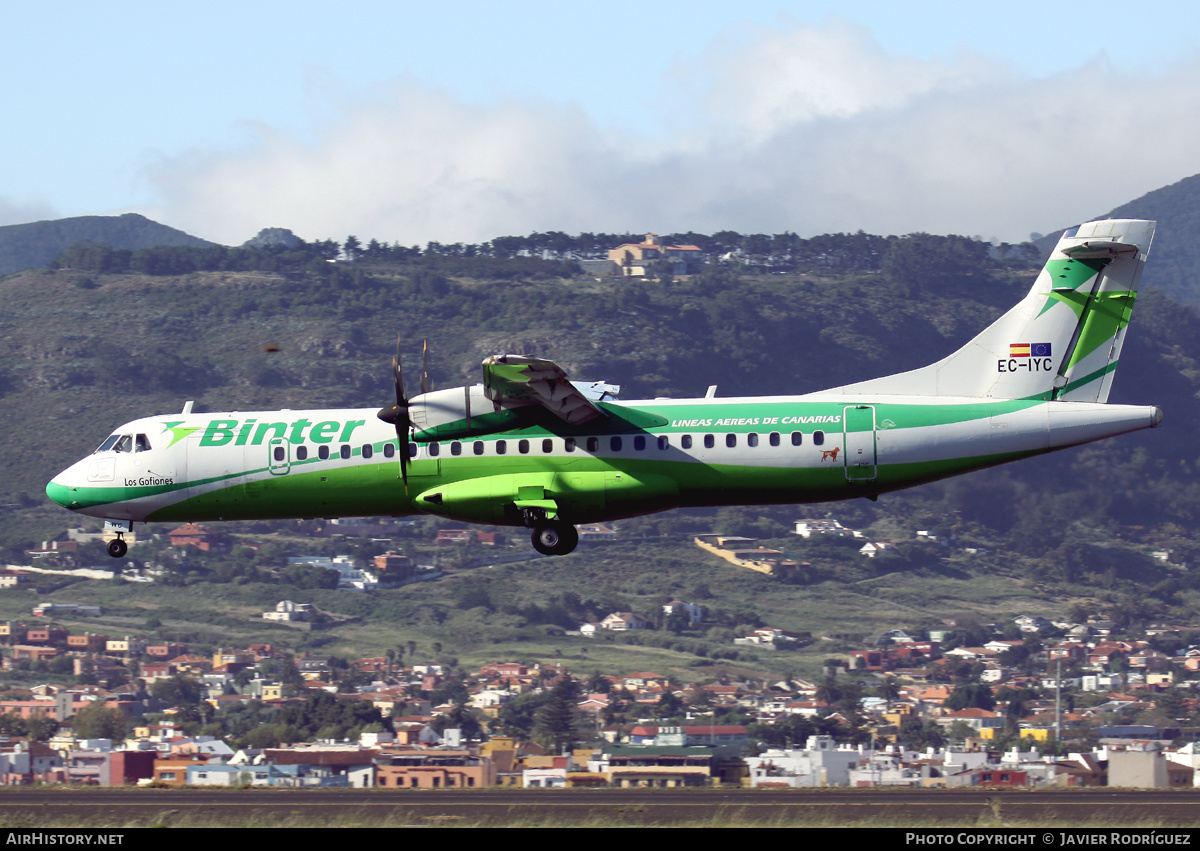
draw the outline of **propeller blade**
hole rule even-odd
[[[409,460],[409,445],[408,435],[404,434],[400,439],[400,467],[403,486],[406,494],[408,493],[407,488],[407,467]]]
[[[432,388],[431,382],[429,378],[428,357],[428,340],[423,341],[422,364],[422,369],[420,379],[420,391],[422,394],[430,392]]]
[[[395,395],[398,405],[407,405],[407,397],[402,367],[401,352],[401,339],[398,334],[396,352],[393,359],[393,378],[395,391]]]
[[[406,393],[400,349],[402,340],[398,334],[396,354],[393,358],[392,371],[396,403],[380,409],[377,413],[378,418],[393,425],[395,429],[400,452],[400,471],[406,494],[407,492],[407,467],[410,459],[409,446],[409,432],[411,428],[411,421],[409,413],[409,402]]]

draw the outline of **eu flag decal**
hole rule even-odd
[[[1009,357],[1013,358],[1036,357],[1041,358],[1050,357],[1052,352],[1052,344],[1048,342],[1044,343],[1010,343]]]

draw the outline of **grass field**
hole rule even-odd
[[[454,571],[437,580],[366,594],[349,591],[314,591],[256,582],[239,585],[198,582],[182,587],[95,580],[76,581],[44,595],[27,590],[0,591],[0,618],[29,622],[34,604],[53,601],[103,606],[103,616],[57,618],[69,630],[184,640],[199,650],[262,643],[353,658],[383,654],[389,649],[417,642],[417,661],[451,657],[468,670],[496,660],[564,664],[576,672],[650,670],[685,681],[707,680],[725,672],[754,677],[815,676],[826,656],[856,648],[888,628],[936,628],[950,616],[968,614],[984,621],[1008,619],[1018,614],[1058,615],[1055,605],[1039,599],[1017,578],[990,572],[981,566],[947,571],[885,572],[852,582],[829,581],[794,586],[729,564],[685,542],[664,540],[593,547],[562,558],[542,558]],[[572,634],[564,625],[531,621],[522,608],[559,599],[565,592],[578,596],[599,618],[611,611],[653,612],[669,599],[682,599],[709,607],[708,623],[676,637],[657,632],[619,636],[605,632],[593,640]],[[304,632],[263,621],[260,615],[283,599],[306,602],[347,620],[331,628]],[[813,637],[802,650],[734,647],[731,640],[756,622]],[[467,585],[476,596],[463,596]]]

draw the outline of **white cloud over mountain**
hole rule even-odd
[[[247,146],[160,160],[147,174],[164,202],[154,213],[178,228],[227,243],[239,243],[264,226],[287,226],[306,238],[357,236],[406,243],[473,241],[534,231],[794,231],[803,235],[836,231],[967,233],[1010,240],[1083,219],[1199,171],[1200,65],[1195,59],[1151,76],[1116,72],[1099,57],[1081,69],[1034,79],[984,57],[965,54],[935,61],[888,53],[862,27],[835,20],[822,27],[748,28],[675,65],[672,73],[652,87],[662,105],[663,132],[652,140],[599,124],[576,107],[529,98],[474,102],[406,78],[359,93],[328,86],[313,96],[311,128],[256,127]]]

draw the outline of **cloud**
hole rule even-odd
[[[1194,144],[1200,107],[1200,66],[1194,58],[1154,77],[1117,73],[1099,57],[1084,67],[1042,79],[1024,77],[998,63],[967,54],[932,61],[887,53],[862,28],[834,20],[826,26],[746,29],[676,66],[661,87],[673,124],[665,140],[650,141],[598,125],[579,108],[530,99],[478,103],[404,79],[358,94],[327,86],[314,95],[314,126],[304,133],[262,126],[252,128],[252,142],[241,149],[200,152],[158,163],[149,176],[162,197],[162,220],[208,238],[236,244],[266,226],[288,227],[307,238],[356,236],[405,243],[471,241],[535,231],[792,231],[803,234],[837,231],[968,233],[1011,240],[1084,219],[1200,170]]]
[[[58,217],[57,213],[50,205],[43,202],[21,203],[13,202],[6,198],[0,196],[0,226],[54,219]]]

